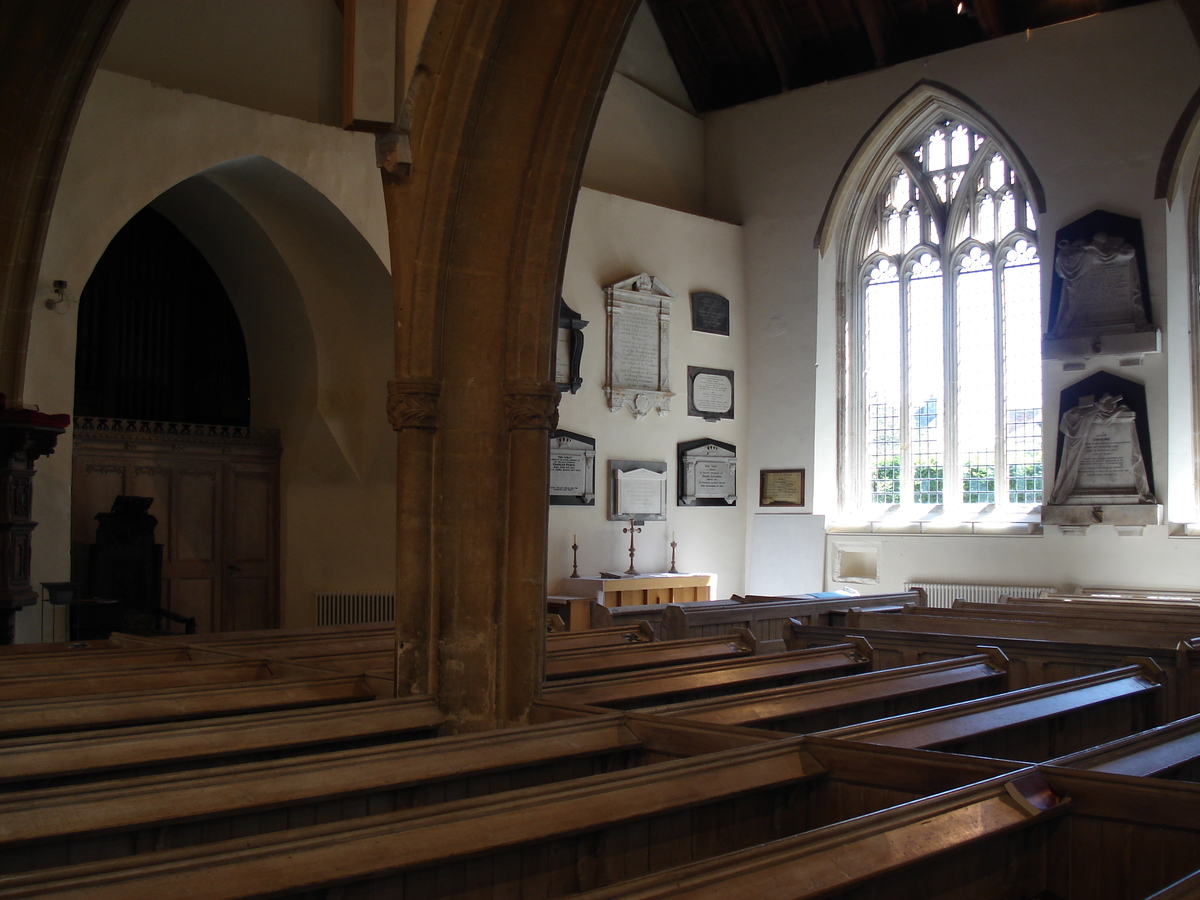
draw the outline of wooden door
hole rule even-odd
[[[225,518],[224,577],[222,612],[222,630],[245,630],[278,627],[275,599],[277,595],[277,540],[273,537],[278,534],[277,489],[277,470],[254,462],[232,462],[226,468],[224,514]]]

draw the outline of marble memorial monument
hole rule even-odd
[[[668,361],[670,317],[670,302],[676,295],[656,278],[644,273],[605,288],[608,318],[607,342],[608,348],[606,390],[610,411],[615,412],[627,407],[636,419],[640,419],[653,409],[663,416],[669,413],[672,394],[669,386]]]

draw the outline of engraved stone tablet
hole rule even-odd
[[[1081,397],[1079,405],[1063,414],[1060,425],[1065,440],[1050,504],[1057,505],[1155,504],[1155,499],[1151,493],[1136,431],[1136,414],[1115,395],[1106,394],[1097,401],[1092,397]]]
[[[737,467],[736,446],[708,438],[679,444],[679,504],[689,506],[736,506],[737,493],[736,482]]]
[[[550,476],[549,501],[551,505],[595,505],[595,439],[567,431],[559,430],[554,433],[550,446]]]
[[[688,414],[712,421],[734,418],[734,372],[727,370],[688,366]]]
[[[730,309],[728,299],[718,294],[710,292],[695,292],[690,295],[693,331],[729,336],[730,332]]]
[[[676,296],[656,278],[642,274],[605,288],[608,310],[608,366],[606,390],[610,411],[615,412],[627,406],[637,420],[654,408],[662,416],[669,412],[672,393],[669,388],[668,364],[670,301]]]
[[[609,520],[664,520],[666,511],[666,463],[657,461],[612,460],[610,464],[610,499]]]
[[[1064,281],[1055,321],[1049,333],[1052,338],[1094,334],[1106,330],[1140,331],[1147,327],[1135,249],[1121,237],[1111,237],[1101,232],[1088,241],[1060,242],[1055,259],[1055,271]]]

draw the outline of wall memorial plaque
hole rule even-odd
[[[550,444],[550,473],[549,504],[595,506],[595,439],[563,430],[554,431]]]
[[[693,292],[690,296],[691,301],[692,327],[693,331],[729,336],[730,332],[730,308],[728,299],[714,292]]]
[[[611,460],[609,464],[610,472],[610,487],[609,520],[663,521],[666,517],[667,500],[666,493],[666,462],[656,461]]]
[[[668,365],[670,304],[675,295],[656,278],[644,273],[605,288],[608,317],[608,363],[606,391],[610,411],[615,412],[627,407],[636,419],[641,419],[652,409],[665,416],[669,411],[672,394],[669,387]]]
[[[678,501],[683,506],[736,506],[737,494],[736,481],[737,467],[736,446],[711,439],[702,439],[678,444]]]
[[[1156,504],[1148,461],[1148,431],[1139,419],[1145,412],[1144,387],[1101,371],[1063,392],[1058,461],[1054,486],[1043,509],[1043,523],[1064,525],[1117,524],[1124,525],[1157,524],[1162,508]],[[1124,385],[1131,395],[1129,403],[1120,391]]]
[[[1139,355],[1160,350],[1159,332],[1150,322],[1150,309],[1146,289],[1145,254],[1140,220],[1098,210],[1058,231],[1051,292],[1049,329],[1043,340],[1043,354],[1046,358],[1083,359],[1099,355]]]
[[[759,506],[764,507],[803,507],[805,503],[805,473],[803,469],[788,469],[786,470],[760,470],[760,497]]]
[[[566,305],[564,300],[560,296],[559,309],[559,322],[555,360],[555,380],[559,391],[569,391],[575,394],[581,385],[580,368],[584,344],[583,330],[589,323],[581,318],[579,314]]]
[[[723,419],[734,419],[734,372],[730,370],[688,366],[688,414],[713,422]]]

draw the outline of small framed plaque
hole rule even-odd
[[[550,474],[549,505],[573,505],[595,506],[595,439],[563,430],[554,431],[550,444]]]
[[[678,472],[678,503],[683,506],[735,506],[737,499],[736,477],[737,473],[736,446],[711,439],[701,439],[678,444],[679,467]]]
[[[691,301],[692,327],[693,331],[726,336],[730,335],[730,306],[727,298],[712,292],[693,292],[690,296]]]
[[[730,370],[688,366],[688,414],[713,422],[723,419],[734,419],[734,372]]]
[[[803,507],[805,503],[805,469],[781,469],[779,470],[760,470],[760,507]]]
[[[666,463],[660,461],[611,460],[609,464],[610,471],[609,508],[609,521],[637,520],[642,521],[662,521],[666,519],[667,497],[667,485]]]

